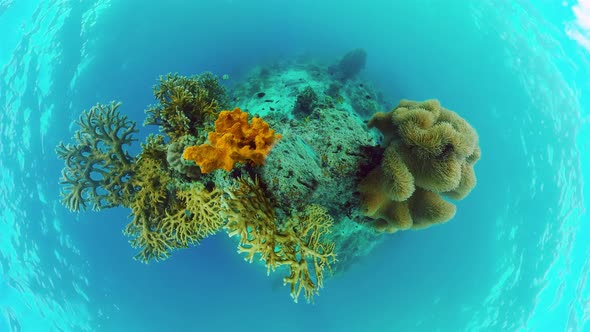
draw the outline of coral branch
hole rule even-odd
[[[62,173],[62,203],[72,211],[85,210],[90,203],[95,211],[128,203],[128,198],[133,194],[134,190],[128,179],[133,173],[133,159],[123,147],[135,141],[134,135],[137,131],[134,123],[118,112],[119,103],[112,102],[108,105],[98,104],[82,114],[78,122],[80,128],[74,135],[76,143],[72,145],[60,143],[56,150],[59,157],[65,161],[65,167]]]

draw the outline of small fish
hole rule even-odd
[[[229,80],[230,78],[231,77],[227,74],[223,74],[225,75],[222,75],[222,80]]]

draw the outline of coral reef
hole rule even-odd
[[[81,128],[74,133],[75,145],[60,143],[56,150],[59,157],[65,161],[65,167],[62,173],[61,183],[63,186],[61,191],[62,203],[73,212],[87,209],[87,204],[91,204],[95,211],[128,203],[129,197],[133,195],[134,189],[128,178],[134,174],[133,165],[134,159],[124,148],[136,140],[133,135],[137,132],[135,124],[125,116],[120,114],[118,109],[121,104],[113,102],[107,105],[98,104],[83,112],[76,124]]]
[[[122,206],[131,210],[130,219],[123,232],[137,251],[134,259],[146,263],[167,259],[176,251],[196,245],[202,240],[223,230],[236,240],[239,252],[249,261],[265,264],[268,274],[281,275],[295,302],[302,296],[311,303],[329,275],[346,271],[355,261],[368,254],[382,238],[382,233],[406,229],[418,229],[449,220],[455,213],[455,206],[444,198],[463,199],[476,184],[473,166],[479,158],[478,138],[472,127],[455,113],[443,108],[435,101],[417,102],[403,101],[391,112],[381,113],[385,103],[374,87],[357,76],[366,63],[366,53],[359,49],[346,54],[337,65],[330,67],[303,57],[295,61],[282,61],[255,70],[230,91],[233,110],[228,110],[230,97],[215,75],[208,73],[187,77],[172,73],[161,77],[154,88],[155,105],[147,107],[145,125],[158,125],[161,133],[148,135],[136,157],[127,152],[137,130],[135,123],[119,113],[119,103],[99,104],[81,114],[73,145],[61,143],[55,151],[65,162],[62,179],[62,204],[74,211]],[[379,133],[367,129],[364,119],[373,115],[367,126],[379,129],[383,137],[379,147]]]
[[[380,231],[393,232],[401,229],[422,228],[449,220],[455,214],[455,206],[441,197],[442,195],[458,200],[462,199],[472,190],[476,182],[473,166],[480,156],[477,133],[469,124],[455,113],[444,108],[435,100],[420,102],[403,100],[397,107],[388,113],[377,113],[369,122],[369,127],[376,127],[383,135],[384,152],[382,162],[367,175],[359,184],[364,215],[378,220],[374,223]]]
[[[215,131],[208,134],[209,142],[198,146],[190,146],[185,149],[183,155],[184,159],[193,161],[200,166],[202,173],[209,173],[216,169],[223,169],[227,171],[231,171],[236,163],[241,162],[248,162],[254,165],[262,165],[266,157],[272,148],[275,142],[281,138],[281,135],[274,132],[265,121],[257,117],[253,118],[251,124],[248,123],[248,114],[237,108],[232,111],[222,111],[215,123]]]
[[[382,100],[382,96],[376,92],[376,89],[370,84],[366,82],[358,82],[352,83],[352,82],[343,86],[344,94],[348,96],[348,100],[353,108],[362,118],[369,118],[375,114],[375,113],[383,111],[385,109],[383,105],[388,104]]]

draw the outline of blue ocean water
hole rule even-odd
[[[586,281],[590,270],[590,242],[584,176],[590,174],[590,57],[590,2],[583,0],[569,2],[488,0],[346,1],[172,1],[67,1],[0,0],[0,175],[0,331],[504,331],[589,331],[590,289]],[[330,61],[359,46],[369,54],[363,77],[372,81],[394,107],[401,98],[421,100],[435,97],[469,121],[479,134],[482,158],[476,165],[478,184],[467,198],[458,203],[457,215],[448,223],[421,231],[384,234],[384,240],[344,273],[327,279],[314,304],[294,303],[283,285],[266,276],[266,269],[245,262],[235,251],[235,244],[225,236],[207,237],[200,246],[177,252],[167,261],[145,265],[131,259],[135,252],[121,232],[127,221],[128,209],[72,213],[60,204],[58,182],[63,163],[53,151],[60,141],[68,140],[76,129],[74,123],[81,111],[99,102],[122,100],[128,117],[142,124],[145,106],[153,102],[151,88],[158,76],[172,71],[187,75],[208,71],[240,80],[255,66],[300,55]],[[142,127],[142,139],[150,132]]]

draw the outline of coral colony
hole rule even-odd
[[[403,100],[389,112],[384,112],[388,103],[357,75],[365,65],[366,53],[359,49],[346,54],[339,63],[328,67],[316,63],[288,62],[257,68],[229,93],[211,73],[188,77],[172,74],[160,78],[154,88],[155,105],[147,107],[145,124],[158,126],[161,133],[148,136],[137,155],[130,155],[128,148],[136,140],[136,124],[119,111],[121,103],[98,104],[81,114],[72,144],[61,143],[55,151],[66,162],[61,179],[63,204],[72,211],[97,210],[121,206],[131,210],[130,221],[123,232],[138,251],[135,259],[145,263],[167,259],[175,250],[187,248],[222,230],[236,239],[239,252],[250,262],[259,261],[271,272],[285,273],[284,280],[295,302],[302,294],[309,303],[323,286],[325,274],[343,271],[356,259],[369,252],[382,234],[411,229],[421,229],[453,219],[456,207],[446,199],[462,200],[477,184],[473,168],[480,155],[477,133],[466,121],[434,100],[420,102]]]

